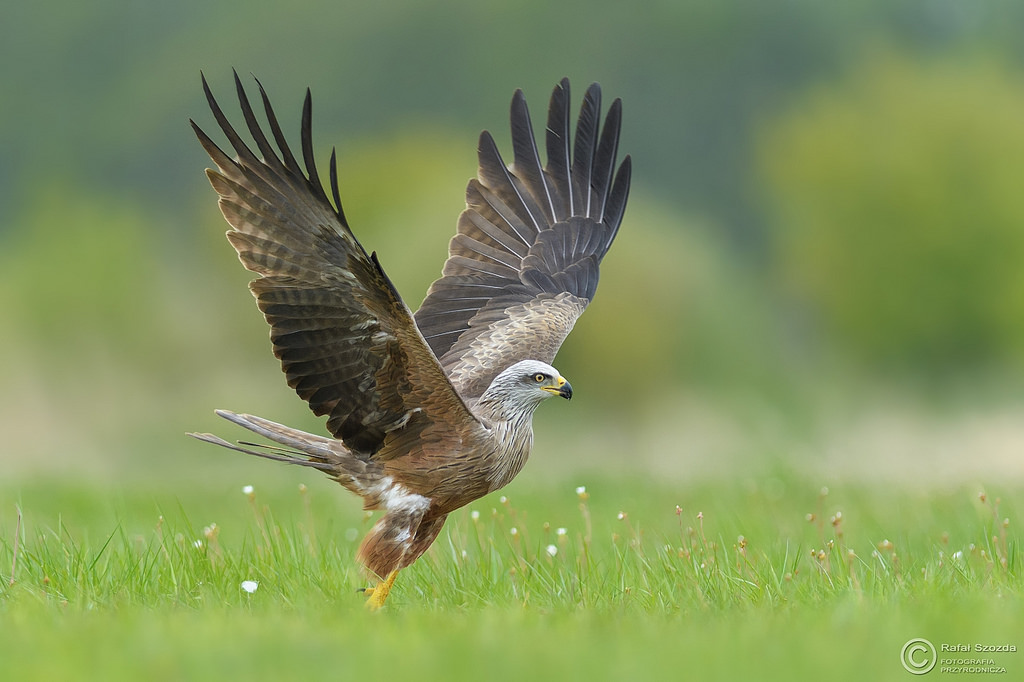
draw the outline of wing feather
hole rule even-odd
[[[510,116],[514,158],[512,173],[522,181],[542,210],[548,223],[555,221],[555,209],[550,189],[547,184],[536,145],[528,108],[523,91],[518,89],[513,97]]]
[[[552,180],[560,200],[555,219],[562,220],[572,214],[573,205],[572,184],[570,180],[571,157],[569,133],[570,123],[569,96],[569,80],[564,78],[554,90],[549,101],[548,121],[546,131],[547,164],[544,171]]]
[[[525,231],[519,235],[528,244],[542,224],[542,212],[534,199],[526,192],[523,183],[511,173],[505,164],[490,133],[485,131],[480,135],[479,152],[479,177],[481,184],[488,188],[500,201],[502,206],[508,208],[525,226],[532,228],[532,232]],[[488,203],[498,211],[498,207],[489,199]]]
[[[524,96],[517,90],[509,108],[514,162],[506,168],[492,136],[486,131],[480,136],[478,177],[467,184],[467,207],[460,217],[440,279],[434,282],[414,319],[457,390],[466,399],[478,398],[501,369],[526,358],[549,362],[596,291],[600,263],[616,235],[628,197],[630,160],[626,156],[616,173],[616,159],[621,123],[621,102],[616,99],[600,126],[601,90],[596,83],[587,88],[573,137],[570,132],[569,81],[564,78],[554,90],[549,103],[545,141],[548,161],[542,168]]]
[[[476,212],[463,212],[460,217],[459,234],[464,234],[478,241],[491,244],[520,259],[528,253],[529,244],[508,234],[498,228],[491,222]]]
[[[612,188],[605,205],[604,223],[614,227],[607,236],[603,248],[607,250],[616,236],[624,214],[628,197],[631,175],[631,159],[628,155],[623,161],[616,175]]]
[[[484,220],[490,222],[497,228],[507,230],[509,235],[512,236],[528,248],[536,238],[536,226],[529,223],[519,215],[499,196],[485,187],[477,180],[471,180],[467,192],[467,206],[474,206],[476,213]]]
[[[592,174],[592,190],[596,206],[592,206],[592,212],[589,214],[599,220],[604,220],[605,204],[615,170],[615,161],[617,153],[619,137],[617,132],[620,128],[622,109],[621,100],[616,99],[612,104],[608,112],[597,149]]]
[[[596,154],[596,140],[599,124],[601,92],[599,86],[592,84],[587,90],[579,115],[574,142],[574,153],[572,169],[572,177],[574,188],[574,198],[573,215],[590,215],[591,190],[592,184],[591,175]]]
[[[261,275],[249,285],[271,329],[271,340],[289,383],[317,415],[327,415],[327,429],[359,457],[407,455],[401,448],[386,448],[387,442],[421,442],[425,438],[458,440],[480,426],[453,387],[416,326],[414,320],[373,253],[368,255],[350,231],[340,205],[335,154],[331,155],[330,180],[333,206],[317,174],[312,141],[312,102],[308,89],[304,100],[301,127],[302,167],[290,150],[262,85],[259,89],[274,145],[264,133],[236,73],[236,89],[246,125],[263,159],[259,159],[230,124],[203,77],[203,87],[215,119],[237,156],[232,160],[193,122],[192,127],[218,169],[207,172],[231,229],[227,236],[246,268]],[[504,275],[513,271],[500,249],[475,241],[477,253]]]

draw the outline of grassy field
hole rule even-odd
[[[740,483],[727,479],[686,487],[616,479],[580,481],[587,486],[516,484],[454,515],[430,553],[401,575],[384,611],[366,612],[359,589],[367,584],[354,562],[355,548],[372,521],[331,483],[278,467],[263,467],[252,489],[209,481],[190,489],[118,491],[93,483],[30,482],[0,487],[0,656],[7,679],[353,679],[366,675],[428,679],[788,679],[810,676],[832,679],[907,679],[899,654],[905,642],[918,636],[940,644],[1012,644],[1024,651],[1024,591],[1019,524],[1020,489],[917,491],[859,484],[830,489],[785,473]],[[1024,672],[1023,651],[984,654],[1012,678]],[[252,593],[242,588],[244,580],[259,583]]]

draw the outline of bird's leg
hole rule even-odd
[[[380,582],[375,587],[367,588],[365,591],[368,596],[366,607],[372,610],[376,610],[382,607],[395,581],[398,572],[397,568],[389,574],[386,580]]]

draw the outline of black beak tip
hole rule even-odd
[[[573,395],[573,390],[570,384],[567,381],[559,390],[558,395],[563,398],[570,401]]]

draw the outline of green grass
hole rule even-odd
[[[353,679],[363,675],[413,676],[419,679],[540,679],[791,678],[811,675],[839,679],[900,679],[908,675],[899,664],[900,647],[913,636],[937,643],[1015,643],[1023,652],[988,654],[1012,676],[1024,672],[1024,589],[1017,508],[1021,490],[912,491],[859,485],[833,486],[832,491],[787,474],[743,482],[725,480],[689,487],[620,480],[589,480],[585,496],[569,485],[516,484],[453,515],[432,550],[400,577],[384,611],[367,613],[358,589],[367,584],[353,558],[360,538],[372,523],[354,501],[327,481],[312,480],[300,491],[301,474],[269,467],[275,477],[258,482],[252,495],[213,481],[187,491],[124,492],[87,484],[39,482],[0,488],[0,660],[9,679],[270,679],[293,678]],[[260,582],[252,595],[240,588],[245,579]]]

